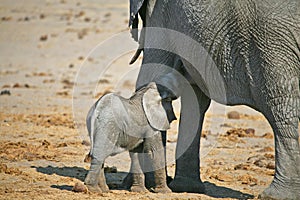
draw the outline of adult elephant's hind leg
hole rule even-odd
[[[288,90],[285,91],[282,96],[270,99],[266,107],[271,106],[264,114],[268,119],[273,129],[275,137],[275,174],[274,179],[270,186],[259,196],[262,199],[300,199],[300,154],[298,126],[299,121],[300,105],[299,89],[291,91],[287,94]]]
[[[210,100],[197,86],[193,86],[193,91],[185,90],[181,97],[181,112],[179,128],[179,132],[176,150],[176,168],[174,180],[169,184],[169,186],[173,192],[185,192],[204,193],[205,191],[204,185],[200,178],[200,161],[199,157],[200,145],[200,140],[203,122],[205,113],[210,105]],[[195,97],[195,93],[196,95],[196,100]]]

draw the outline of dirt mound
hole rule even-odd
[[[18,143],[10,142],[0,142],[0,148],[1,146],[0,153],[0,158],[5,160],[12,161],[29,160],[27,161],[39,160],[41,159],[53,161],[59,161],[55,158],[57,157],[57,153],[54,149],[55,147],[51,145],[48,141],[44,140],[40,145],[34,145],[22,142],[16,142]]]

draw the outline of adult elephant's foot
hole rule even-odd
[[[189,177],[176,176],[173,181],[169,184],[169,188],[174,192],[182,192],[199,193],[205,193],[205,187],[202,181],[200,180],[196,180]]]
[[[271,185],[258,196],[259,199],[266,200],[299,200],[300,198],[300,190],[296,189],[296,188],[300,188],[299,186],[297,187],[290,186],[290,188],[284,187],[277,184],[272,183]]]
[[[130,189],[133,183],[133,177],[132,173],[128,173],[126,177],[124,179],[121,185],[121,187],[126,189]]]

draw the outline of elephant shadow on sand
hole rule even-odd
[[[55,174],[64,177],[68,177],[77,179],[82,182],[83,182],[88,172],[89,171],[81,167],[53,167],[55,166],[40,167],[32,166],[32,168],[36,168],[36,171],[44,174],[51,175]],[[115,172],[112,170],[113,172],[109,173],[105,173],[106,178],[110,189],[123,189],[121,184],[123,180],[128,173],[124,172]],[[69,185],[52,185],[51,188],[56,188],[62,190],[66,190],[71,191],[73,186]]]
[[[52,166],[42,167],[32,166],[32,168],[35,168],[37,172],[49,175],[55,174],[64,177],[68,177],[77,179],[83,182],[88,172],[89,171],[81,167],[58,167]],[[251,199],[255,196],[245,193],[225,187],[216,185],[216,184],[206,181],[204,183],[206,190],[206,195],[212,197],[217,198],[221,198],[244,199]],[[106,178],[109,188],[114,190],[123,189],[122,184],[123,179],[125,178],[128,173],[126,172],[118,172],[111,173],[105,173]],[[64,190],[71,191],[73,186],[71,185],[60,185],[51,185],[51,188],[55,188],[60,190]]]

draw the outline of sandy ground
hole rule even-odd
[[[166,195],[150,193],[140,194],[120,189],[120,183],[129,170],[129,155],[125,153],[107,159],[107,183],[112,189],[110,193],[98,194],[74,193],[71,187],[83,181],[89,167],[83,160],[89,148],[83,120],[89,108],[96,98],[107,92],[114,91],[128,97],[133,91],[140,60],[133,66],[127,65],[137,45],[130,38],[127,26],[128,22],[128,2],[123,0],[106,1],[102,0],[53,0],[41,1],[35,0],[17,1],[1,0],[0,5],[0,121],[0,199],[137,199],[239,199],[254,198],[270,184],[274,173],[274,151],[272,131],[262,115],[244,106],[228,107],[213,103],[206,117],[201,144],[201,177],[207,187],[207,194],[174,193]],[[175,168],[174,161],[178,121],[174,121],[168,135],[167,154],[169,175],[173,177]],[[179,111],[179,103],[175,102],[177,115]]]

